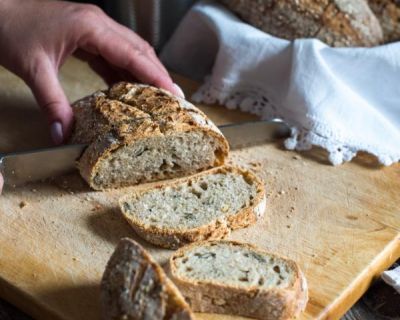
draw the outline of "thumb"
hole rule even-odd
[[[34,70],[26,82],[30,87],[39,105],[46,115],[50,126],[50,134],[55,144],[62,144],[68,136],[71,130],[73,119],[73,115],[71,107],[60,84],[57,74],[57,68],[45,57],[34,66]]]

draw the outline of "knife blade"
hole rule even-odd
[[[5,187],[10,186],[15,187],[32,181],[36,181],[65,174],[76,170],[76,161],[88,145],[78,144],[76,145],[68,145],[23,152],[4,154],[0,154],[0,171],[3,175]],[[290,136],[290,128],[283,122],[277,119],[272,120],[258,121],[236,123],[218,126],[229,142],[231,149],[235,149],[245,147],[261,144],[285,137]]]

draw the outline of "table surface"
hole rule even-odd
[[[264,170],[269,169],[263,173],[269,183],[270,191],[269,198],[271,217],[275,230],[267,229],[271,237],[282,232],[292,238],[292,245],[289,248],[285,243],[288,239],[283,241],[278,237],[263,240],[263,244],[281,252],[286,255],[291,255],[299,260],[303,265],[307,266],[306,274],[308,273],[310,277],[314,276],[315,269],[322,276],[326,268],[334,270],[341,270],[341,273],[335,273],[335,277],[339,276],[346,281],[339,283],[338,277],[334,282],[330,281],[329,292],[319,290],[316,279],[313,279],[311,288],[314,292],[314,299],[310,302],[310,312],[317,312],[321,307],[319,301],[324,301],[331,298],[331,294],[345,293],[346,299],[346,305],[340,306],[336,314],[339,314],[341,308],[348,308],[350,302],[353,303],[366,287],[373,276],[381,270],[383,264],[387,265],[388,261],[392,261],[396,257],[390,256],[386,256],[383,262],[376,262],[381,259],[367,260],[385,247],[385,243],[398,233],[398,224],[394,223],[397,215],[393,215],[393,205],[388,203],[388,201],[398,199],[396,193],[392,192],[385,192],[377,199],[371,196],[371,191],[376,191],[383,187],[387,188],[395,180],[391,179],[397,177],[399,173],[397,167],[378,170],[370,161],[364,162],[365,158],[357,159],[359,162],[345,165],[338,170],[324,164],[320,153],[307,153],[300,157],[302,160],[293,162],[291,153],[277,150],[272,147],[268,147],[265,152],[269,152],[271,154],[261,155],[257,155],[257,150],[253,151],[254,159],[260,158],[264,159]],[[8,151],[15,150],[16,146],[21,149],[28,147],[35,147],[35,143],[41,146],[49,142],[46,129],[40,125],[43,121],[38,112],[30,108],[25,108],[27,104],[32,104],[31,97],[21,90],[21,86],[17,82],[17,86],[10,87],[6,93],[2,95],[5,105],[10,104],[14,107],[5,109],[9,116],[21,124],[28,118],[35,129],[35,139],[31,139],[32,133],[32,126],[20,126],[11,139],[3,139],[0,133],[0,144],[2,147],[2,151]],[[82,70],[76,71],[82,67],[75,62],[71,63],[67,63],[67,68],[72,66],[74,69],[74,73],[67,69],[61,76],[63,81],[68,83],[66,90],[72,101],[77,98],[88,88],[80,88],[80,80],[84,84]],[[307,247],[302,247],[302,242],[293,242],[302,240],[296,236],[306,230],[311,231],[320,231],[317,229],[323,229],[323,236],[337,239],[338,243],[331,243],[327,248],[328,252],[319,250],[315,256],[312,251],[308,252],[312,248],[312,240],[306,242]],[[351,252],[351,261],[344,260],[348,256],[342,255],[341,249],[334,246],[346,243],[345,238],[337,237],[334,233],[330,232],[330,223],[335,222],[331,220],[335,215],[331,216],[333,212],[337,212],[337,215],[341,217],[339,221],[339,229],[345,236],[345,232],[351,231],[350,237],[347,241],[352,241],[350,248]],[[296,176],[297,181],[304,190],[287,194],[282,197],[278,195],[278,190],[284,189],[289,190],[292,186],[291,175],[283,169],[278,161],[290,161],[290,168]],[[279,215],[278,213],[287,211],[292,202],[297,204],[296,209],[300,209],[292,224],[291,229],[286,229],[287,225],[287,221],[284,216]],[[339,188],[328,198],[324,200],[327,207],[321,207],[321,203],[312,198],[311,194],[318,194],[320,188],[329,193],[331,182],[333,186]],[[44,215],[37,213],[36,217],[26,213],[21,218],[30,220],[30,222],[38,222],[47,220],[49,215]],[[317,219],[321,219],[322,215],[326,221],[322,220],[316,230],[308,226],[304,229],[305,219],[311,222],[310,218]],[[342,199],[343,195],[339,194],[338,190],[343,187],[345,180],[348,185],[345,205],[343,208],[340,200],[338,204],[336,198]],[[377,235],[374,245],[363,245],[362,250],[362,254],[358,254],[355,248],[357,243],[361,244],[367,243]],[[313,187],[313,179],[321,179],[317,176],[323,172],[324,177],[321,181],[325,183],[317,189]],[[3,121],[0,130],[4,130],[16,131],[12,124]],[[357,280],[351,286],[351,291],[346,293],[346,283],[356,274]],[[375,199],[379,204],[377,210],[380,215],[374,218],[379,218],[379,220],[373,219],[375,213],[374,211],[368,216],[371,207],[376,208]],[[111,249],[115,238],[111,239],[107,236],[104,243],[107,250]],[[202,106],[203,110],[212,115],[217,115],[215,107],[210,107]],[[245,230],[235,233],[244,236],[254,241],[254,237]],[[229,115],[224,115],[224,119],[234,121],[238,113],[229,113]],[[31,206],[35,206],[35,200],[30,190],[26,190],[24,196],[32,197],[32,201]],[[189,92],[193,90],[195,84],[191,87],[190,82],[186,82],[185,92]],[[36,205],[46,207],[46,198],[41,198]],[[11,204],[18,200],[18,194],[15,194],[15,199],[7,199],[5,196],[3,199]],[[92,78],[92,87],[103,86],[96,79]],[[83,228],[80,235],[92,236],[87,229]],[[73,201],[78,201],[78,196],[70,196],[67,192],[66,196]],[[312,269],[313,264],[323,264],[324,268]],[[334,302],[337,309],[338,303],[344,302],[344,296],[341,296],[339,300]],[[372,264],[366,270],[361,263],[367,263],[370,260]],[[103,232],[95,236],[105,236],[104,231],[97,229],[96,232]],[[365,183],[372,182],[377,185],[368,185],[367,191],[365,188]],[[253,117],[240,115],[240,119],[250,119]],[[341,176],[344,180],[338,183],[340,179],[335,183],[335,178]],[[54,306],[58,308],[62,305],[62,301],[58,301]],[[353,179],[357,179],[361,177],[360,183],[353,183]],[[306,171],[312,176],[303,176],[300,175]],[[100,259],[99,265],[103,265],[105,256]],[[360,286],[359,278],[364,278],[364,283]],[[312,171],[315,165],[320,169],[316,172]],[[304,201],[312,206],[304,207]],[[244,155],[242,160],[250,163]],[[120,222],[113,222],[115,226],[119,226]],[[32,276],[36,272],[32,271],[28,276]],[[13,224],[9,227],[13,228],[17,226]],[[14,207],[8,207],[12,212]],[[24,280],[23,275],[18,280]],[[40,302],[46,304],[46,299]],[[125,226],[121,225],[125,233]],[[334,293],[337,289],[345,291],[340,291]],[[42,250],[47,249],[45,244]],[[329,210],[324,213],[324,208]],[[298,249],[293,250],[293,245]],[[32,207],[26,210],[28,211],[32,210]],[[96,225],[96,229],[102,226]],[[32,290],[29,294],[35,294]],[[100,239],[96,238],[97,244]],[[35,289],[32,286],[29,290]],[[328,181],[330,185],[325,185]],[[60,189],[56,191],[60,194]],[[312,215],[307,217],[307,213]],[[338,267],[334,264],[338,262]],[[53,304],[57,301],[53,299]],[[8,211],[9,215],[13,213]],[[29,251],[24,254],[30,254]],[[64,312],[67,310],[61,308]],[[3,78],[7,79],[8,75]],[[10,273],[14,276],[17,274]],[[303,178],[298,180],[300,176]],[[303,198],[303,202],[299,201]],[[15,299],[14,302],[19,303]],[[12,262],[10,257],[9,262]],[[68,280],[68,277],[63,279]],[[59,213],[54,212],[55,215]],[[35,233],[31,236],[34,237]]]

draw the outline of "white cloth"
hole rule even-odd
[[[391,286],[400,294],[400,266],[394,269],[386,271],[384,271],[382,275],[382,279],[388,284]]]
[[[164,48],[161,57],[163,61],[170,69],[201,81],[207,75],[205,82],[192,98],[197,102],[213,103],[217,102],[231,109],[238,108],[258,115],[265,119],[270,118],[281,118],[292,127],[292,136],[284,142],[288,149],[305,150],[317,145],[329,150],[331,162],[336,165],[352,159],[358,151],[365,151],[375,155],[383,165],[389,165],[400,160],[400,42],[373,48],[332,48],[315,39],[283,40],[269,35],[241,21],[222,6],[211,1],[204,1],[195,5],[184,18],[171,39]]]

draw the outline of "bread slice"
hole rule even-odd
[[[140,245],[132,240],[127,238],[122,238],[112,255],[106,267],[101,284],[101,302],[103,319],[108,320],[120,319],[141,320],[187,320],[194,319],[192,312],[177,288],[167,277],[162,269]]]
[[[90,185],[93,189],[100,190],[120,187],[192,174],[223,164],[228,153],[228,143],[219,130],[199,109],[183,99],[174,96],[164,90],[146,85],[122,82],[113,86],[108,90],[97,92],[90,96],[76,102],[73,106],[74,115],[76,120],[71,142],[89,144],[78,162],[78,167],[82,176]]]
[[[253,174],[239,168],[226,166],[217,168],[183,179],[174,183],[125,196],[120,199],[120,207],[124,216],[139,236],[156,245],[173,249],[191,242],[209,239],[220,239],[229,234],[231,230],[246,227],[256,222],[258,218],[264,214],[266,203],[264,184]]]
[[[251,245],[242,243],[225,241],[210,241],[191,244],[178,250],[170,259],[169,265],[172,279],[191,306],[193,311],[215,313],[232,314],[267,320],[276,320],[291,319],[298,316],[305,308],[308,298],[307,286],[305,278],[295,262],[261,250]]]

